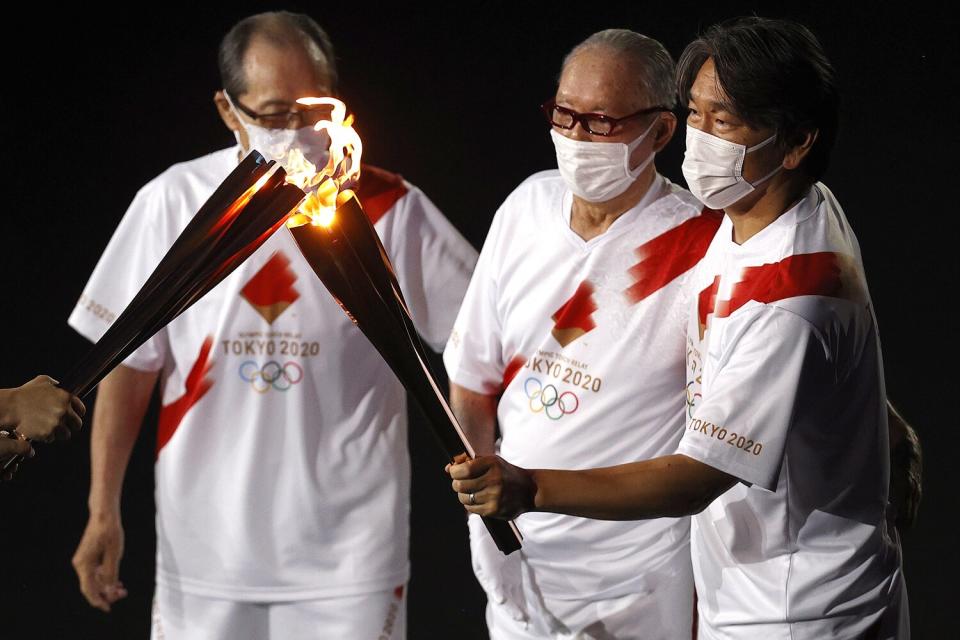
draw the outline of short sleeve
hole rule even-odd
[[[502,344],[502,326],[497,304],[498,288],[498,248],[502,217],[498,214],[495,218],[480,254],[479,260],[444,353],[444,363],[451,382],[475,392],[490,395],[501,393],[505,366]]]
[[[791,312],[771,306],[762,306],[731,317],[718,344],[707,345],[708,366],[715,368],[712,372],[705,370],[702,397],[687,425],[678,452],[735,476],[743,481],[772,491],[776,488],[790,430],[804,403],[818,402],[816,390],[830,369],[829,352],[813,325]]]
[[[83,336],[94,342],[98,341],[138,292],[162,258],[174,239],[165,232],[167,225],[160,224],[160,218],[164,213],[165,202],[158,189],[148,185],[137,194],[112,237],[89,279],[77,304],[67,322]],[[156,371],[163,367],[168,351],[165,329],[161,329],[125,360],[123,364],[139,370]]]
[[[378,230],[393,264],[406,302],[417,330],[426,342],[437,352],[442,349],[448,338],[477,260],[477,252],[425,195],[415,187],[407,185],[409,189],[381,220]]]

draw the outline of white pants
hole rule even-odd
[[[687,548],[677,552],[675,558],[651,571],[637,585],[637,591],[621,596],[602,599],[559,600],[543,596],[536,586],[536,577],[521,550],[506,557],[498,551],[478,518],[471,516],[469,521],[473,569],[488,598],[486,618],[491,640],[689,640],[693,633],[694,589],[692,568]]]
[[[262,603],[223,600],[187,594],[157,585],[154,598],[151,640],[315,640],[319,639],[370,640],[406,640],[406,587],[354,596],[298,601]]]
[[[492,600],[487,604],[486,618],[491,640],[688,640],[692,637],[692,585],[688,584],[679,590],[673,585],[666,585],[655,594],[631,594],[618,598],[596,601],[544,601],[542,610],[535,612],[527,622],[517,620],[510,610]],[[678,601],[684,603],[685,610],[671,605]]]

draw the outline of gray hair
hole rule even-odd
[[[600,47],[608,49],[627,58],[636,66],[640,88],[645,94],[650,96],[654,106],[675,107],[677,101],[675,78],[675,63],[668,51],[659,41],[627,29],[607,29],[593,34],[572,49],[563,60],[561,72],[576,55],[585,50]]]
[[[280,11],[262,13],[247,17],[235,24],[224,37],[218,50],[218,63],[223,89],[233,98],[247,92],[247,81],[243,66],[245,55],[252,40],[256,37],[265,39],[272,44],[280,47],[301,46],[324,68],[329,76],[332,90],[336,90],[337,72],[333,46],[326,32],[310,17],[304,14]]]

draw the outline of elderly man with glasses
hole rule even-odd
[[[555,97],[544,105],[559,169],[532,175],[509,196],[496,215],[444,356],[451,382],[451,404],[480,453],[496,453],[523,467],[582,467],[607,466],[673,453],[682,435],[689,400],[685,394],[684,309],[680,285],[708,247],[722,217],[657,173],[653,158],[670,140],[676,128],[674,63],[660,42],[619,28],[593,34],[566,57]],[[487,621],[492,639],[568,638],[690,638],[694,605],[687,518],[641,523],[600,522],[554,514],[528,513],[516,521],[525,537],[522,553],[500,556],[476,517],[469,518],[474,570],[488,596]]]
[[[910,637],[908,604],[897,532],[890,519],[897,504],[889,501],[891,431],[907,441],[914,439],[898,416],[889,427],[880,340],[857,239],[834,193],[819,180],[827,168],[838,128],[840,96],[834,68],[814,35],[805,26],[787,20],[746,17],[714,25],[688,46],[681,57],[678,87],[688,109],[683,172],[692,192],[710,206],[724,209],[724,219],[707,252],[688,279],[687,372],[691,402],[688,421],[678,447],[657,458],[593,469],[569,460],[565,469],[520,469],[492,455],[449,467],[454,489],[472,513],[510,518],[529,510],[549,522],[552,513],[651,524],[691,515],[691,546],[699,613],[698,637],[707,640],[821,640],[906,640]],[[604,424],[584,424],[583,433],[603,432]],[[528,456],[536,467],[553,462]],[[640,375],[632,388],[643,390]]]
[[[93,418],[90,519],[74,560],[82,592],[92,605],[106,611],[126,593],[117,576],[123,545],[119,498],[126,464],[154,386],[160,381],[161,403],[156,451],[157,583],[152,637],[170,640],[240,640],[405,637],[409,494],[405,392],[385,363],[325,291],[285,230],[281,230],[230,277],[131,356],[101,384]],[[328,115],[324,109],[301,109],[296,99],[334,93],[337,79],[332,47],[325,33],[307,16],[276,11],[239,21],[222,41],[219,62],[223,90],[215,93],[216,108],[240,144],[170,168],[139,192],[102,257],[69,322],[85,336],[95,341],[121,311],[197,209],[251,148],[276,159],[295,147],[317,166],[326,163],[327,143],[309,126]],[[397,175],[366,165],[357,190],[395,266],[419,332],[437,350],[445,343],[477,255],[421,191]]]

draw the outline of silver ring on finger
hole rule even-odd
[[[470,493],[469,496],[469,504],[472,505],[476,505],[475,494],[476,493]]]

